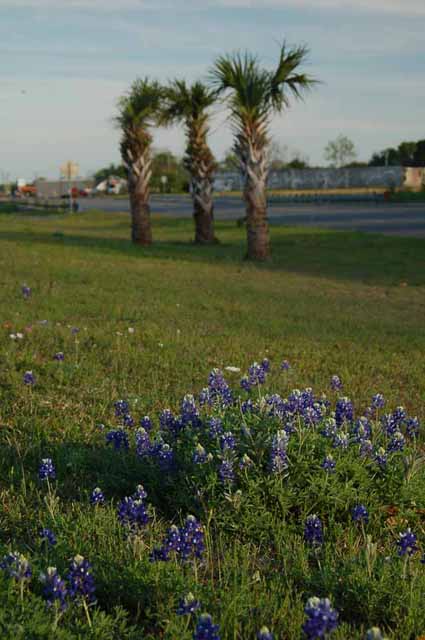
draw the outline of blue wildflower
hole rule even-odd
[[[88,602],[95,602],[95,587],[94,578],[92,574],[92,568],[90,563],[82,555],[76,555],[71,563],[68,575],[69,589],[70,598],[75,599],[79,598],[84,599]]]
[[[124,416],[124,415],[128,414],[130,409],[128,401],[124,400],[119,400],[114,403],[115,415],[115,416],[119,418]]]
[[[288,371],[291,367],[291,366],[288,360],[283,360],[281,364],[281,370],[284,371]]]
[[[240,387],[245,391],[249,392],[251,389],[251,384],[249,379],[248,376],[243,376],[240,381]]]
[[[228,459],[223,459],[220,465],[218,473],[220,480],[224,483],[232,483],[235,478],[234,466],[232,461]]]
[[[304,538],[306,542],[312,546],[319,546],[323,544],[324,539],[322,522],[318,516],[314,514],[308,516],[305,522],[304,533]]]
[[[207,463],[207,462],[211,461],[212,457],[212,455],[207,453],[203,446],[202,445],[198,443],[195,448],[192,458],[193,462],[198,465]]]
[[[385,404],[385,400],[383,395],[379,393],[378,393],[373,396],[372,401],[372,407],[375,409],[379,409],[383,408]]]
[[[32,575],[32,571],[29,563],[25,556],[17,552],[10,552],[1,558],[0,567],[9,577],[14,579],[19,582],[30,579]]]
[[[41,460],[39,468],[39,477],[41,480],[50,479],[56,479],[56,471],[53,463],[50,458],[45,458]]]
[[[133,427],[135,423],[134,420],[134,419],[130,413],[127,413],[122,416],[123,425],[127,427]]]
[[[136,446],[136,454],[141,457],[145,457],[151,455],[151,443],[149,433],[141,426],[136,432],[135,436]]]
[[[65,582],[58,573],[56,567],[48,567],[46,573],[40,575],[40,580],[44,585],[43,594],[47,602],[47,607],[54,607],[56,604],[61,611],[67,609],[67,602],[66,600],[68,592]]]
[[[145,417],[141,418],[140,423],[141,428],[145,429],[145,431],[150,432],[152,429],[152,422],[149,416],[143,416]]]
[[[401,451],[404,449],[406,442],[405,438],[403,435],[400,431],[396,431],[391,438],[388,444],[388,452],[391,453]]]
[[[340,391],[343,387],[342,381],[338,375],[333,375],[331,379],[331,386],[332,390],[336,391]]]
[[[417,417],[413,417],[415,418],[410,418],[406,420],[406,431],[407,435],[411,438],[415,438],[419,435],[420,429],[420,423]]]
[[[374,455],[374,459],[375,461],[381,469],[385,469],[387,462],[387,454],[384,448],[380,447],[375,451]]]
[[[196,428],[200,426],[201,422],[198,409],[197,409],[195,400],[194,396],[190,394],[186,394],[183,399],[181,405],[181,420],[184,425],[190,425]]]
[[[204,538],[204,532],[201,525],[194,516],[189,515],[180,531],[181,546],[180,555],[183,560],[187,560],[192,557],[201,558],[205,549]]]
[[[174,416],[170,409],[164,409],[159,416],[160,424],[162,431],[169,432],[176,436],[177,436],[184,426],[183,422]]]
[[[256,386],[264,384],[266,380],[267,372],[264,368],[262,364],[259,364],[255,362],[248,369],[249,382],[251,386]]]
[[[208,424],[209,428],[209,434],[210,438],[214,438],[223,433],[223,427],[222,420],[219,418],[214,417],[209,420]]]
[[[62,352],[57,352],[54,356],[54,358],[53,359],[57,361],[64,361],[64,353]]]
[[[106,435],[106,444],[113,444],[114,450],[118,451],[122,449],[128,450],[129,446],[129,442],[127,433],[122,429],[110,430]]]
[[[196,599],[192,593],[188,593],[185,597],[180,600],[176,613],[179,615],[191,615],[201,607],[200,602]]]
[[[150,561],[168,561],[170,553],[174,552],[179,554],[181,550],[181,538],[180,529],[176,525],[172,525],[168,530],[164,539],[162,546],[153,550],[150,557]]]
[[[32,292],[30,287],[25,284],[23,284],[21,288],[22,294],[23,295],[24,299],[28,299],[31,296]]]
[[[219,629],[219,625],[213,624],[211,616],[208,614],[202,614],[199,619],[193,636],[193,640],[220,640]]]
[[[104,495],[102,491],[99,487],[96,487],[92,492],[90,498],[90,503],[93,505],[104,505],[105,503],[105,499]]]
[[[257,640],[274,640],[274,635],[270,632],[268,628],[264,626],[261,629],[257,634]]]
[[[209,405],[226,406],[233,404],[233,395],[231,390],[224,378],[222,371],[216,368],[211,371],[208,382],[208,387],[202,390],[199,400],[202,405],[209,404]]]
[[[332,633],[338,626],[338,614],[332,607],[330,601],[326,598],[321,599],[314,597],[308,600],[305,608],[305,612],[307,619],[303,626],[303,632],[309,640],[314,640],[325,637],[328,634]]]
[[[371,457],[373,453],[373,445],[371,441],[372,440],[367,439],[366,440],[362,440],[360,444],[360,455],[363,457]],[[385,454],[385,449],[384,452]]]
[[[47,528],[44,528],[40,530],[40,537],[43,542],[47,542],[48,545],[53,546],[57,544],[57,541],[55,535],[51,530]]]
[[[409,527],[404,533],[399,533],[399,538],[397,542],[399,556],[404,556],[407,554],[410,556],[418,551],[417,538],[415,534],[414,534]]]
[[[246,454],[244,454],[241,459],[239,463],[239,468],[242,470],[247,469],[253,465],[254,463],[250,457]]]
[[[369,520],[369,515],[367,510],[365,506],[360,504],[353,507],[352,512],[352,520],[355,522],[363,522],[367,524]]]
[[[354,408],[351,400],[347,397],[342,397],[337,401],[335,411],[335,418],[337,426],[341,426],[345,422],[352,422],[354,415]]]
[[[336,463],[332,455],[328,454],[325,458],[321,465],[321,466],[326,472],[331,473],[335,471]]]
[[[134,496],[126,497],[119,503],[117,513],[120,523],[133,531],[141,528],[147,525],[150,519],[144,499],[148,496],[147,495],[142,485],[138,485]]]
[[[270,469],[273,474],[279,474],[285,471],[288,467],[287,449],[289,438],[285,430],[280,430],[273,437],[270,455]]]
[[[35,377],[32,371],[27,371],[24,373],[23,380],[24,384],[30,386],[34,385],[36,381]]]
[[[233,432],[224,432],[220,437],[220,447],[223,452],[228,451],[232,451],[235,449],[236,443],[235,438],[232,433]]]

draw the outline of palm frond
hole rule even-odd
[[[129,91],[118,100],[118,113],[115,119],[116,125],[121,128],[134,127],[148,127],[157,124],[160,108],[164,98],[164,89],[157,81],[146,78],[142,79],[137,79],[131,86]]]
[[[172,124],[176,122],[192,119],[196,120],[204,115],[209,108],[216,102],[216,92],[199,81],[189,87],[184,80],[175,80],[165,89],[165,97],[163,107],[161,111],[161,124]]]

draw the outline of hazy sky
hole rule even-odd
[[[282,144],[306,153],[312,163],[323,162],[323,149],[328,140],[342,132],[352,138],[357,147],[359,159],[368,159],[372,152],[407,139],[425,138],[425,0],[0,0],[0,182],[5,171],[12,177],[57,176],[60,164],[69,159],[79,162],[82,175],[119,160],[118,133],[111,125],[117,99],[137,76],[154,76],[163,81],[178,76],[189,79],[204,78],[212,61],[221,53],[246,48],[259,54],[265,65],[272,66],[277,58],[280,43],[284,38],[290,43],[307,43],[311,50],[308,71],[324,82],[302,103],[293,104],[292,109],[273,123],[275,138]],[[219,159],[232,142],[225,112],[216,115],[211,137],[212,146]],[[182,131],[173,129],[155,132],[155,146],[181,153],[184,147]]]

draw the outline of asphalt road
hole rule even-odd
[[[408,236],[425,237],[425,203],[391,204],[382,202],[374,203],[334,203],[308,204],[277,203],[269,205],[269,222],[274,225],[309,226],[343,230],[352,230]],[[186,196],[153,196],[151,202],[152,213],[178,217],[192,217],[191,199]],[[231,197],[217,197],[215,201],[215,217],[219,220],[236,220],[244,216],[244,205],[240,199]],[[129,205],[127,199],[101,198],[79,199],[81,212],[94,209],[110,212],[129,212]]]

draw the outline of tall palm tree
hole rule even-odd
[[[207,141],[211,114],[210,109],[216,99],[216,94],[199,81],[189,87],[184,80],[174,80],[166,90],[166,98],[162,115],[162,123],[168,125],[176,123],[183,123],[185,128],[186,142],[186,150],[184,160],[184,165],[191,177],[191,191],[193,202],[195,229],[195,242],[204,244],[216,242],[214,231],[213,206],[213,178],[216,167],[216,163]]]
[[[213,88],[224,94],[230,109],[230,115],[235,135],[234,150],[239,160],[244,183],[244,197],[246,204],[247,237],[248,245],[247,258],[264,261],[271,255],[267,215],[267,205],[266,192],[268,169],[269,125],[272,115],[282,112],[290,103],[290,95],[299,100],[305,91],[311,88],[316,81],[308,75],[297,71],[308,55],[308,50],[305,46],[287,47],[285,42],[281,48],[277,67],[272,71],[262,68],[257,58],[248,52],[222,56],[217,59],[211,71],[211,79]]]
[[[149,184],[151,176],[151,157],[152,137],[149,129],[158,123],[158,117],[162,102],[164,91],[158,83],[145,78],[136,80],[132,85],[128,93],[120,98],[118,104],[118,114],[114,120],[122,133],[121,137],[120,148],[123,163],[127,171],[132,227],[132,242],[146,246],[152,244],[152,237],[149,201],[150,193]]]

